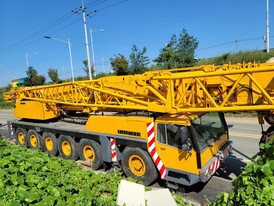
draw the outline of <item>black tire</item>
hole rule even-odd
[[[92,166],[93,170],[95,170],[99,169],[102,165],[103,161],[102,160],[102,153],[100,145],[95,141],[94,140],[82,139],[81,140],[79,144],[79,156],[81,160],[85,160],[90,161],[92,162]]]
[[[259,145],[262,143],[267,143],[265,142],[273,141],[274,139],[274,126],[270,126],[267,130],[265,134],[263,134],[260,140]]]
[[[122,162],[123,170],[126,175],[135,179],[138,181],[142,181],[144,185],[148,186],[149,185],[153,183],[157,178],[158,177],[158,173],[156,168],[151,158],[147,152],[139,148],[136,148],[126,147],[123,152],[122,155]]]
[[[71,136],[67,135],[60,135],[58,139],[58,149],[60,156],[64,159],[70,159],[74,160],[76,159],[78,155],[76,143],[74,139]]]
[[[34,130],[29,130],[27,134],[27,142],[29,147],[33,149],[40,149],[41,147],[41,137],[38,132],[37,132]]]
[[[271,112],[267,112],[264,116],[264,119],[269,125],[274,126],[274,114],[271,114]]]
[[[41,139],[41,145],[43,150],[46,154],[54,156],[58,155],[59,151],[58,150],[58,141],[55,135],[49,132],[44,132]]]
[[[15,134],[16,132],[15,140],[16,138],[16,142],[18,145],[25,146],[27,145],[27,133],[25,129],[19,127],[18,129],[17,127]]]

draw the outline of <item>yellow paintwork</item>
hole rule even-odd
[[[133,154],[135,155],[131,155],[128,160],[128,164],[131,172],[136,176],[137,176],[141,177],[145,175],[146,171],[146,166],[144,160],[138,155],[137,155]]]
[[[34,147],[36,148],[38,143],[37,140],[37,136],[35,134],[31,134],[30,137],[30,144]]]
[[[158,153],[165,166],[166,167],[178,170],[195,174],[199,174],[199,170],[197,168],[197,159],[196,152],[193,150],[189,152],[184,151],[176,147],[175,147],[165,144],[158,142],[157,137],[157,125],[161,123],[165,124],[169,123],[187,126],[190,126],[190,121],[196,118],[202,114],[193,114],[187,113],[185,114],[167,114],[157,118],[155,126],[155,136],[156,150]]]
[[[59,116],[59,113],[55,105],[51,104],[42,103],[33,101],[19,101],[21,102],[16,102],[14,109],[13,108],[14,116],[17,118],[24,118],[42,120],[51,119]]]
[[[157,118],[156,123],[166,123],[177,124],[181,125],[190,126],[190,121],[195,119],[205,113],[179,113],[177,114],[166,114],[161,116]]]
[[[219,66],[211,65],[205,65],[189,68],[185,68],[157,71],[150,71],[143,74],[135,75],[103,77],[97,80],[73,82],[58,84],[33,87],[20,88],[4,94],[5,101],[22,101],[27,100],[58,104],[58,109],[82,111],[86,112],[97,111],[122,111],[141,110],[146,111],[177,114],[183,112],[201,112],[224,111],[248,111],[274,110],[274,63],[259,64],[253,63],[242,64],[227,64]]]
[[[185,114],[166,114],[159,117],[157,119],[155,122],[155,131],[154,133],[155,137],[156,149],[161,159],[166,167],[194,174],[199,174],[199,170],[197,164],[197,155],[195,150],[188,152],[182,150],[172,146],[161,143],[157,141],[157,124],[162,123],[169,123],[190,126],[190,121],[202,115],[204,113],[187,113]],[[140,132],[140,136],[141,137],[127,134],[123,136],[130,136],[136,138],[143,138],[147,143],[147,123],[153,122],[153,118],[147,117],[140,117],[130,116],[126,117],[122,116],[101,116],[90,116],[86,126],[87,131],[109,134],[118,135],[123,135],[118,133],[118,130],[136,132]],[[214,143],[212,147],[208,148],[204,151],[201,154],[202,167],[211,159],[228,140],[227,135],[223,135],[223,137],[218,140]],[[144,165],[141,159],[133,155],[129,160],[129,166],[134,174],[138,176],[145,171]]]
[[[158,118],[155,123],[155,127],[160,123],[171,123],[189,126],[191,120],[205,112],[224,111],[274,111],[274,63],[259,64],[252,63],[242,64],[209,65],[158,71],[150,71],[143,74],[135,75],[104,77],[96,80],[80,81],[34,87],[18,88],[4,94],[5,101],[16,101],[14,112],[15,117],[44,120],[60,116],[59,109],[87,112],[98,111],[126,112],[135,110],[166,114]],[[101,116],[90,116],[86,124],[86,131],[102,133],[108,135],[118,135],[147,141],[147,124],[155,120],[150,117],[118,116]],[[161,159],[166,167],[199,175],[197,164],[197,155],[195,151],[188,152],[157,142],[157,130],[155,129],[156,141],[156,149]],[[202,168],[227,141],[227,136],[225,135],[203,151],[201,156]],[[143,172],[142,161],[134,155],[130,160],[129,165],[137,177]],[[71,153],[71,149],[68,142],[64,141],[61,148],[68,157]],[[86,155],[90,156],[91,151],[86,150]]]
[[[130,136],[136,138],[147,138],[147,123],[152,122],[153,122],[153,118],[147,117],[125,116],[102,116],[96,115],[98,116],[90,116],[86,124],[86,130],[88,131],[102,133],[107,134],[111,134],[125,136]]]
[[[161,123],[166,124],[170,123],[175,124],[181,125],[190,126],[190,121],[204,114],[202,113],[196,113],[192,114],[188,113],[189,114],[183,114],[171,115],[167,114],[162,116],[156,120],[155,132],[156,138],[156,149],[163,162],[166,167],[194,174],[200,174],[200,169],[198,169],[197,160],[197,155],[196,151],[192,149],[192,151],[188,152],[182,150],[172,146],[158,142],[157,139],[157,124]],[[215,141],[211,146],[206,148],[200,155],[201,159],[201,167],[205,166],[205,165],[210,159],[216,155],[216,154],[221,148],[228,140],[228,135],[224,134],[221,138]]]
[[[48,151],[52,151],[53,149],[53,142],[51,138],[47,136],[45,139],[45,144],[46,148]]]
[[[65,156],[67,156],[67,157],[71,155],[71,146],[69,142],[67,141],[63,141],[61,145],[62,150]]]
[[[202,167],[215,155],[228,140],[228,135],[226,134],[224,134],[221,138],[217,140],[210,146],[206,148],[207,149],[203,151],[201,155],[201,163]]]
[[[174,169],[180,171],[182,171],[195,174],[199,174],[199,170],[197,168],[197,158],[196,153],[193,149],[191,152],[187,152],[183,151],[180,149],[165,144],[159,143],[157,140],[156,145],[156,149],[165,167]]]
[[[18,140],[21,145],[23,145],[25,142],[25,138],[26,138],[23,132],[19,132],[18,135]]]
[[[94,162],[92,161],[94,161],[96,157],[95,155],[96,155],[93,149],[90,145],[86,145],[83,149],[83,153],[86,161],[87,160]]]

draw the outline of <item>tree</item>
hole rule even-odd
[[[164,69],[169,69],[173,68],[184,67],[193,66],[196,61],[195,58],[195,51],[198,47],[198,43],[197,39],[192,36],[188,34],[186,29],[183,29],[180,35],[178,41],[175,33],[171,38],[171,40],[167,44],[165,48],[161,49],[159,56],[155,59],[154,58],[154,62],[156,62],[158,66],[160,66]]]
[[[59,78],[57,69],[50,68],[48,71],[48,75],[53,83],[57,83],[61,80]]]
[[[196,50],[198,46],[198,42],[197,39],[192,36],[191,36],[188,34],[186,29],[183,29],[181,34],[180,35],[178,42],[176,45],[176,54],[177,62],[180,64],[177,66],[182,67],[193,66],[196,61],[195,58],[195,50]]]
[[[113,70],[117,76],[124,75],[128,75],[129,73],[129,63],[127,59],[126,59],[124,55],[120,54],[117,55],[116,54],[114,58],[110,58],[110,63],[113,69]]]
[[[83,60],[83,63],[85,67],[83,68],[85,72],[87,77],[89,77],[88,61],[89,60]],[[91,76],[94,77],[94,65],[91,65]]]
[[[46,80],[44,76],[40,75],[39,76],[37,70],[36,70],[32,67],[30,66],[27,70],[26,72],[27,76],[25,83],[25,86],[33,86],[42,85],[44,84]]]
[[[156,62],[158,66],[162,67],[164,69],[169,69],[174,68],[176,67],[176,63],[175,58],[176,60],[176,54],[175,49],[177,41],[176,35],[174,34],[171,38],[169,42],[167,43],[165,48],[161,49],[159,56],[153,61]]]
[[[146,52],[146,47],[144,47],[141,51],[139,50],[138,49],[136,45],[133,45],[132,50],[132,52],[129,57],[130,57],[130,73],[133,74],[141,74],[147,71],[147,66],[149,63],[149,58],[143,54],[147,53]]]

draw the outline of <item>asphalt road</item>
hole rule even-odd
[[[245,166],[250,160],[259,150],[258,145],[261,135],[261,128],[256,118],[244,118],[228,117],[226,118],[229,129],[230,138],[233,142],[233,153],[228,157],[224,168],[218,170],[214,176],[205,184],[199,184],[189,187],[181,188],[178,193],[182,191],[181,193],[185,198],[198,203],[205,201],[205,196],[210,201],[216,200],[216,196],[223,192],[223,191],[228,192],[232,189],[231,181],[237,177],[241,172],[241,168]],[[0,135],[7,135],[7,130],[6,121],[14,119],[12,112],[9,110],[0,110],[0,130]],[[160,185],[156,183],[153,187],[157,189]],[[264,124],[265,131],[269,126],[265,125]]]

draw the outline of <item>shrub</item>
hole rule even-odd
[[[245,167],[241,175],[238,176],[232,183],[234,187],[230,193],[222,193],[218,196],[218,200],[210,205],[215,206],[223,206],[246,205],[250,206],[257,205],[274,205],[274,141],[269,143],[263,144],[260,145],[260,152],[254,157],[252,162],[248,163]]]

